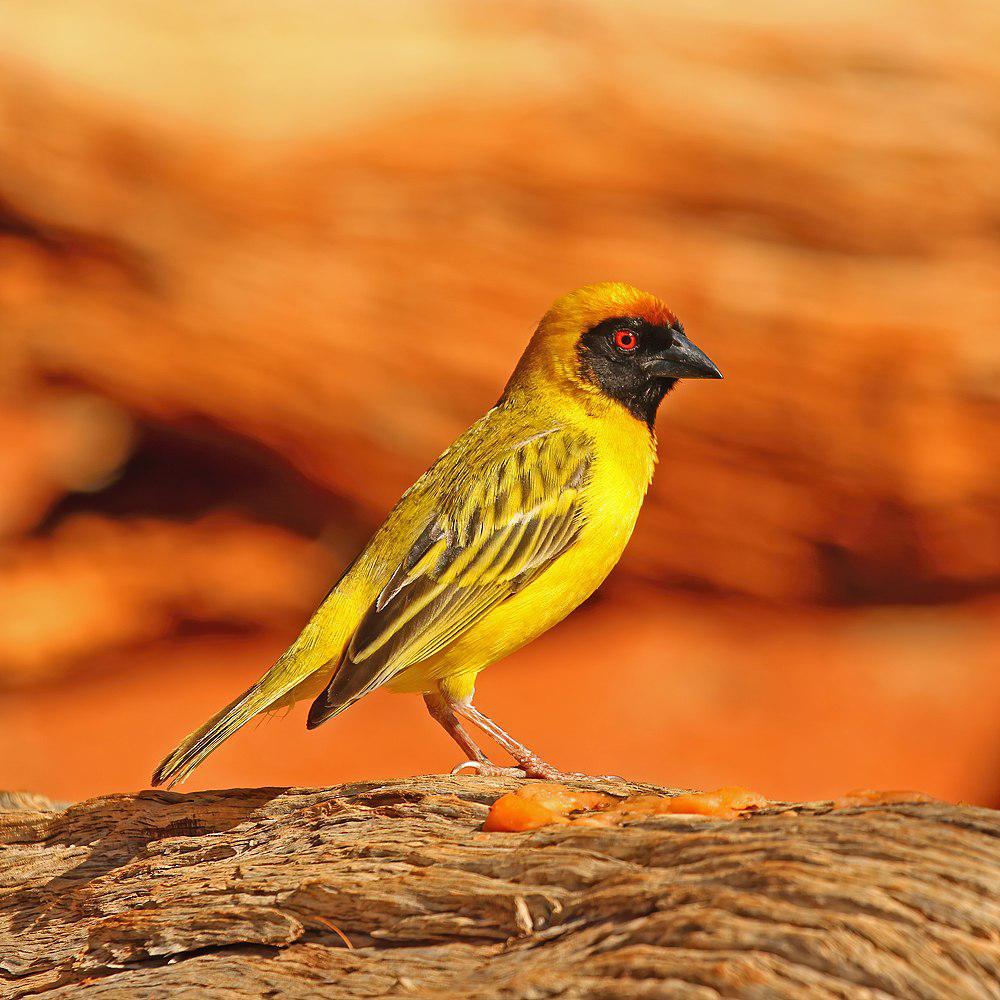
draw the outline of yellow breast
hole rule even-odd
[[[655,439],[647,427],[616,404],[609,404],[607,412],[596,416],[582,411],[561,414],[586,431],[592,442],[593,454],[582,504],[585,524],[576,542],[556,563],[518,594],[504,602],[438,654],[395,677],[388,685],[394,691],[423,691],[441,681],[456,698],[471,694],[477,672],[536,638],[566,616],[593,593],[617,563],[631,535],[652,475],[656,458]]]

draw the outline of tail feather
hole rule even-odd
[[[258,682],[215,715],[201,727],[190,735],[158,765],[152,777],[152,785],[172,787],[183,781],[217,748],[247,722],[270,705],[280,695],[268,696]]]
[[[316,693],[323,685],[326,675],[324,669],[331,661],[337,662],[339,647],[321,641],[315,618],[306,628],[295,643],[261,679],[186,738],[159,764],[152,777],[152,785],[172,787],[185,780],[211,753],[249,721],[262,712],[283,707]]]

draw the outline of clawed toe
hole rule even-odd
[[[502,767],[489,761],[468,760],[452,768],[451,775],[456,776],[467,773],[483,776],[502,776],[513,777],[522,779],[528,777],[525,771],[516,767]]]
[[[483,776],[502,776],[523,779],[534,779],[550,781],[601,782],[622,782],[626,779],[616,775],[592,775],[579,772],[564,772],[536,756],[519,761],[520,767],[504,767],[487,760],[470,759],[456,766],[450,773],[454,776],[468,773]]]
[[[623,782],[624,778],[614,775],[592,775],[580,772],[568,772],[562,771],[542,760],[535,758],[530,760],[520,762],[527,777],[551,781],[602,782]]]

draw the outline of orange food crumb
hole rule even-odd
[[[628,821],[645,817],[669,814],[695,815],[709,818],[736,819],[744,812],[765,806],[768,802],[762,795],[739,787],[726,787],[710,792],[685,794],[676,796],[636,795],[620,798],[602,793],[577,790],[557,783],[534,782],[501,797],[492,805],[484,826],[485,831],[521,832],[552,824],[598,826],[615,826]]]
[[[767,804],[766,798],[760,794],[738,786],[726,786],[711,792],[691,793],[670,798],[664,800],[670,807],[663,811],[678,814],[695,814],[728,819],[736,818],[744,811],[762,808]]]
[[[491,808],[484,826],[486,831],[524,831],[552,824],[566,824],[572,822],[570,814],[612,808],[620,803],[619,799],[601,793],[581,791],[556,783],[536,782],[524,786],[514,793],[508,793],[500,797]]]
[[[928,794],[910,790],[898,790],[882,791],[870,789],[858,789],[846,793],[833,801],[835,808],[845,808],[866,805],[872,805],[911,802],[929,802],[940,801]]]

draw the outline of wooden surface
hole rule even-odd
[[[988,998],[1000,996],[1000,813],[930,801],[833,808],[829,802],[776,808],[735,822],[669,816],[619,829],[552,827],[526,834],[482,833],[487,806],[514,781],[430,776],[402,781],[313,789],[251,789],[183,794],[156,792],[93,799],[61,811],[34,796],[0,797],[0,996],[7,997],[342,997],[848,997]]]

